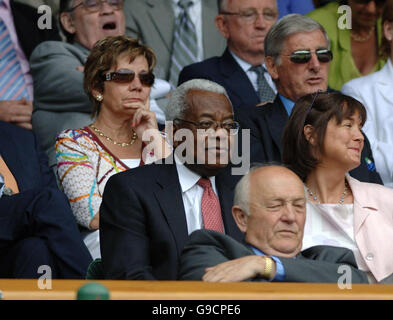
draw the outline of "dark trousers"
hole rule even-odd
[[[39,190],[33,189],[11,196],[3,196],[0,200],[0,277],[23,278],[37,278],[41,276],[37,269],[42,265],[50,266],[53,278],[76,279],[84,279],[89,264],[92,260],[91,256],[82,239],[67,199],[60,190],[52,188],[44,188]]]

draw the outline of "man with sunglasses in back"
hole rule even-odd
[[[262,102],[273,100],[276,93],[275,86],[264,65],[265,57],[263,43],[265,37],[272,25],[276,22],[278,15],[276,0],[218,0],[219,12],[215,19],[216,26],[220,32],[227,40],[227,47],[221,57],[215,57],[184,67],[179,76],[179,84],[191,79],[200,78],[211,80],[225,87],[231,100],[236,112],[240,111],[239,107],[252,106]]]
[[[291,14],[279,20],[269,31],[264,42],[266,61],[266,66],[276,85],[278,93],[273,102],[260,105],[254,108],[245,108],[244,112],[235,114],[243,129],[250,129],[251,137],[251,162],[260,162],[281,161],[282,149],[281,139],[283,131],[295,102],[304,95],[313,93],[319,90],[324,91],[328,90],[328,77],[329,63],[334,58],[329,48],[329,39],[322,26],[310,18],[297,14]],[[365,142],[362,154],[361,165],[349,173],[359,181],[383,184],[382,180],[376,171],[369,141],[365,135]]]
[[[230,153],[233,140],[239,129],[239,124],[233,120],[233,109],[225,90],[222,86],[204,79],[193,79],[175,89],[170,98],[166,111],[166,119],[173,122],[173,142],[174,152],[160,163],[157,162],[113,175],[107,182],[100,208],[100,241],[103,271],[106,279],[149,280],[176,280],[180,255],[182,249],[190,233],[201,228],[214,230],[228,235],[240,241],[244,237],[236,225],[231,213],[233,198],[233,191],[239,176],[232,175],[230,165]],[[172,136],[168,130],[168,140]]]

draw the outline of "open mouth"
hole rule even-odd
[[[103,26],[103,29],[106,30],[112,30],[116,29],[116,23],[114,22],[107,22],[109,23],[105,23]]]

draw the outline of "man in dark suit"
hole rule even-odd
[[[257,281],[319,282],[329,282],[338,283],[342,273],[338,271],[341,265],[352,275],[348,275],[347,280],[356,283],[368,283],[366,274],[358,269],[353,253],[349,249],[327,246],[316,246],[301,252],[304,227],[306,216],[306,201],[303,184],[297,175],[287,168],[280,166],[260,166],[254,168],[240,180],[236,187],[234,205],[232,211],[235,220],[240,230],[245,233],[245,243],[241,243],[225,235],[208,230],[198,230],[191,235],[182,253],[179,277],[183,280],[200,280],[217,282],[240,281],[250,280]]]
[[[36,137],[32,132],[7,123],[0,121],[0,177],[5,185],[0,196],[0,277],[13,278],[37,278],[42,275],[38,272],[40,266],[46,265],[51,268],[51,277],[56,278],[85,278],[87,268],[92,259],[86,247],[83,242],[66,196],[58,189],[54,175],[47,165],[47,157],[40,147]]]
[[[40,29],[38,22],[41,15],[38,13],[36,8],[11,0],[1,0],[0,4],[1,9],[0,20],[6,27],[14,49],[17,55],[26,88],[28,94],[24,95],[22,99],[13,100],[7,98],[7,95],[0,96],[0,120],[12,123],[28,129],[32,128],[31,122],[33,93],[32,82],[29,65],[29,58],[33,50],[40,42],[48,40],[61,40],[56,24],[52,17],[52,24],[50,29]],[[5,93],[12,91],[13,85],[12,83]],[[0,52],[1,59],[3,60],[3,54]],[[6,50],[4,46],[4,53]]]
[[[192,231],[203,228],[210,228],[224,232],[238,240],[242,239],[242,234],[232,218],[231,209],[233,198],[233,189],[239,177],[230,175],[229,157],[233,136],[238,130],[238,124],[233,121],[233,110],[224,88],[208,80],[196,79],[187,82],[175,89],[170,99],[166,112],[166,119],[174,123],[173,143],[175,154],[161,162],[143,166],[112,176],[106,185],[100,210],[100,240],[103,269],[106,279],[163,280],[176,280],[180,253],[188,236]]]
[[[326,91],[328,87],[328,75],[329,63],[332,58],[326,33],[322,26],[310,18],[300,15],[288,15],[275,24],[270,30],[265,39],[266,66],[276,85],[278,93],[274,101],[254,108],[244,108],[243,112],[234,114],[243,129],[250,129],[251,141],[251,162],[281,161],[282,149],[282,133],[294,105],[301,96],[315,92],[319,90]],[[351,176],[361,181],[382,184],[382,181],[373,164],[373,157],[369,142],[366,136],[362,154],[361,165],[350,172]]]
[[[220,32],[227,40],[227,47],[222,56],[218,57],[214,57],[201,62],[190,65],[184,68],[179,75],[179,84],[191,79],[200,78],[211,80],[220,84],[226,89],[236,112],[239,107],[256,105],[262,101],[266,101],[266,96],[261,97],[261,93],[270,92],[272,97],[275,93],[275,86],[267,72],[259,73],[254,68],[260,67],[261,72],[265,71],[264,66],[264,57],[263,40],[270,28],[277,19],[278,14],[276,0],[262,0],[258,1],[250,0],[233,0],[231,1],[223,0],[219,2],[219,13],[215,19],[216,26]]]

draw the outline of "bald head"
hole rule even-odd
[[[306,201],[303,184],[297,175],[287,168],[279,166],[266,166],[252,170],[249,174],[242,178],[244,186],[247,191],[243,189],[240,198],[247,197],[240,206],[235,203],[233,210],[233,215],[239,227],[245,234],[247,242],[263,251],[266,254],[287,257],[292,257],[299,253],[301,249],[305,219],[305,205]],[[239,190],[236,191],[239,199]]]

